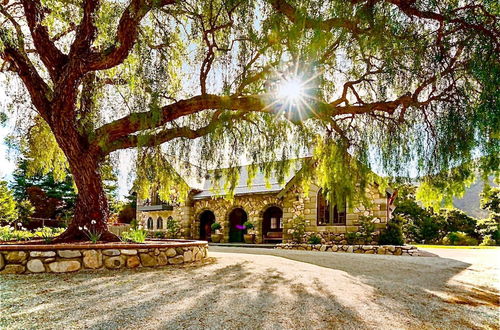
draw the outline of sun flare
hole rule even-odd
[[[295,77],[289,79],[285,79],[278,85],[277,94],[278,98],[282,99],[282,100],[294,102],[301,98],[305,94],[304,82]]]

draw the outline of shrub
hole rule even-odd
[[[33,232],[25,230],[15,230],[15,228],[10,226],[4,226],[0,228],[0,241],[17,241],[15,240],[24,241],[29,240],[35,238],[42,238],[46,243],[50,243],[54,237],[60,234],[64,231],[64,228],[53,228],[49,227],[37,228]]]
[[[292,219],[291,227],[288,231],[288,233],[292,235],[293,241],[297,243],[302,243],[304,236],[306,226],[305,224],[305,220],[301,217],[299,216]]]
[[[179,234],[180,236],[181,227],[178,221],[174,219],[171,217],[170,216],[167,220],[166,225],[166,237],[169,238],[178,238]]]
[[[372,218],[370,217],[362,216],[360,217],[359,236],[366,242],[364,243],[369,243],[372,239],[372,235],[375,231],[375,223],[374,223]]]
[[[321,238],[319,236],[312,234],[314,235],[311,235],[308,239],[308,244],[312,244],[316,245],[317,244],[321,244]]]
[[[477,239],[473,238],[462,232],[452,232],[443,238],[443,244],[448,245],[464,245],[468,246],[473,245],[477,245],[478,243]]]
[[[28,231],[22,230],[16,230],[12,232],[13,238],[13,240],[18,241],[26,241],[32,239],[34,236],[34,234]]]
[[[214,231],[214,232],[221,229],[222,227],[222,225],[220,223],[216,222],[214,222],[211,226],[212,231]]]
[[[496,241],[491,235],[485,235],[481,244],[479,245],[484,246],[495,246],[497,242]]]
[[[474,238],[469,236],[466,233],[462,232],[451,232],[443,238],[442,243],[446,245],[464,245],[466,246],[477,245],[478,243],[477,239]]]
[[[154,237],[159,238],[165,238],[165,233],[160,231],[156,231],[154,234]]]
[[[349,232],[345,234],[345,238],[348,244],[350,245],[355,244],[358,240],[360,236],[361,235],[357,232]]]
[[[254,227],[253,223],[249,222],[251,221],[247,221],[243,224],[247,230],[249,229],[253,229]]]
[[[39,228],[35,229],[34,233],[34,237],[38,238],[42,238],[46,243],[51,243],[54,237],[60,234],[64,231],[64,228],[58,228],[42,227],[44,228]]]
[[[386,229],[380,235],[379,244],[384,245],[404,245],[404,239],[401,222],[399,221],[399,217],[395,217],[395,219],[387,224]]]
[[[141,228],[137,228],[139,229],[131,229],[127,231],[122,232],[121,237],[122,240],[128,242],[142,243],[145,242],[147,235],[147,231]]]

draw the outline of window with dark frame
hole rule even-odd
[[[340,208],[338,205],[329,203],[329,202],[325,197],[323,193],[322,189],[320,189],[317,196],[317,226],[340,225],[346,225],[346,202],[344,201]]]
[[[157,220],[157,229],[163,229],[163,221],[162,217],[159,217]]]
[[[148,230],[152,230],[153,228],[154,222],[153,224],[153,220],[150,216],[147,221],[147,228]]]

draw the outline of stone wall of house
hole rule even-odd
[[[201,243],[196,246],[178,247],[169,247],[134,249],[79,249],[31,251],[26,246],[23,250],[5,251],[0,251],[0,274],[45,273],[61,273],[74,272],[82,270],[113,269],[148,267],[159,267],[200,261],[207,257],[208,253],[207,245]]]
[[[215,221],[222,224],[223,242],[229,242],[229,215],[235,208],[241,208],[247,213],[248,221],[252,222],[255,227],[256,243],[262,243],[262,224],[263,214],[270,206],[277,206],[283,209],[282,201],[274,194],[256,194],[237,196],[231,201],[222,198],[195,200],[193,204],[193,216],[191,231],[193,234],[193,239],[199,239],[200,231],[200,216],[205,210],[209,210],[213,212],[215,216]]]
[[[146,211],[139,211],[137,215],[139,223],[147,230],[147,220],[150,216],[153,220],[153,229],[150,231],[161,231],[166,232],[166,222],[169,216],[178,221],[181,226],[180,238],[188,239],[192,238],[191,232],[192,222],[192,215],[193,209],[190,201],[187,201],[178,206],[174,206],[173,210]],[[162,216],[163,222],[163,229],[157,229],[157,219]]]
[[[367,192],[371,205],[367,206],[360,205],[347,210],[346,219],[346,225],[324,226],[317,226],[317,198],[319,187],[313,184],[305,195],[301,188],[293,186],[288,188],[285,193],[253,194],[235,196],[233,200],[229,200],[222,198],[212,198],[188,201],[180,206],[176,206],[173,211],[156,211],[140,212],[139,217],[145,228],[147,218],[152,217],[156,227],[156,219],[160,216],[165,220],[170,216],[180,221],[182,226],[182,238],[193,239],[200,239],[200,216],[203,211],[209,210],[214,213],[216,221],[222,225],[223,242],[229,242],[229,214],[236,208],[242,208],[247,214],[248,220],[255,225],[256,243],[262,243],[262,227],[263,215],[267,208],[278,205],[283,211],[283,237],[285,243],[293,239],[288,232],[291,227],[292,220],[296,217],[303,217],[306,224],[306,231],[313,233],[322,233],[326,236],[339,233],[338,238],[349,232],[355,232],[359,230],[360,216],[367,216],[374,219],[378,230],[385,228],[387,221],[387,198],[374,187],[369,188]]]
[[[376,187],[370,187],[367,191],[367,198],[371,201],[371,205],[367,206],[359,205],[353,208],[348,208],[346,216],[346,226],[341,226],[337,225],[333,226],[317,226],[317,196],[320,189],[317,185],[312,184],[307,194],[297,187],[290,188],[283,197],[284,215],[284,242],[290,241],[292,238],[288,232],[291,227],[292,220],[296,217],[303,217],[306,224],[306,232],[322,233],[323,231],[325,235],[336,234],[342,234],[358,231],[359,227],[360,216],[365,216],[375,218],[376,227],[378,230],[385,228],[387,221],[387,197],[380,193]]]

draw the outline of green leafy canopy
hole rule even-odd
[[[268,177],[273,173],[282,180],[293,165],[288,160],[312,156],[311,160],[301,160],[303,167],[300,178],[304,184],[316,176],[331,200],[347,196],[351,204],[363,202],[366,186],[375,182],[382,188],[397,178],[419,176],[425,181],[417,195],[429,204],[449,203],[452,194],[460,194],[478,170],[485,177],[499,172],[500,132],[498,37],[498,3],[491,1],[418,1],[404,5],[405,1],[278,1],[176,1],[100,1],[92,14],[95,30],[89,50],[78,55],[96,65],[79,80],[73,110],[66,115],[78,129],[81,143],[103,160],[108,153],[135,147],[137,160],[137,190],[143,198],[156,189],[163,200],[185,196],[189,188],[179,175],[179,167],[188,162],[197,163],[196,175],[201,176],[207,169],[225,168],[222,172],[228,179],[222,187],[230,197],[239,177],[237,169],[242,160],[252,164],[250,175],[259,167]],[[47,84],[48,99],[59,97],[51,89],[59,90],[50,68],[39,58],[26,51],[32,44],[31,36],[18,27],[28,25],[23,9],[15,6],[0,5],[0,14],[6,21],[0,28],[0,50],[5,74],[11,77],[8,92],[17,111],[32,109],[34,99],[21,95],[25,90],[15,68],[27,57]],[[53,169],[55,179],[62,179],[68,168],[67,152],[60,149],[64,137],[52,120],[36,102],[37,116],[26,116],[28,124],[19,124],[19,135],[27,149],[31,162],[28,168],[46,173]],[[42,24],[63,54],[67,54],[86,12],[83,5],[95,2],[42,0],[39,5],[44,7]],[[103,59],[129,40],[119,25],[124,17],[140,17],[134,41],[121,62],[109,67]],[[276,89],[291,76],[305,83],[303,95],[294,102],[277,99]],[[34,53],[44,52],[36,44]]]

